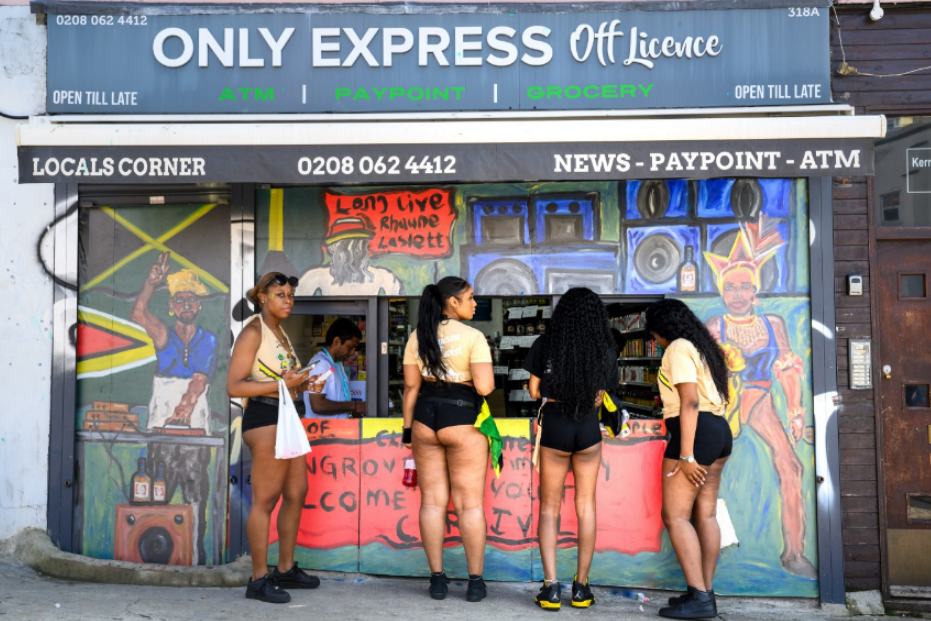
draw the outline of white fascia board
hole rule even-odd
[[[884,138],[886,125],[883,115],[862,116],[708,118],[486,120],[265,123],[61,124],[51,125],[21,125],[17,134],[18,146],[261,146],[348,145],[568,143],[685,142],[740,140],[774,140],[868,138]]]

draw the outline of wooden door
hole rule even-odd
[[[879,311],[881,340],[879,356],[882,429],[882,452],[884,464],[886,536],[889,596],[931,598],[931,459],[931,290],[931,241],[879,242]]]

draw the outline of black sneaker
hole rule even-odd
[[[717,615],[716,603],[714,594],[710,591],[700,591],[690,588],[684,599],[678,603],[668,607],[663,608],[659,610],[659,615],[663,617],[677,619],[714,619]]]
[[[574,578],[572,588],[572,593],[571,606],[579,608],[587,608],[591,606],[596,602],[587,580],[585,584],[580,583]]]
[[[481,576],[474,577],[470,576],[466,596],[466,601],[471,602],[478,602],[484,599],[487,595],[487,588]]]
[[[550,611],[559,611],[561,607],[560,595],[561,595],[560,585],[558,581],[548,585],[544,582],[543,586],[535,599],[536,602],[542,609]]]
[[[695,590],[693,587],[689,587],[686,593],[682,595],[678,596],[671,597],[667,600],[670,606],[678,604],[684,601],[688,597],[691,592]],[[709,591],[713,596],[714,594],[713,588]]]
[[[267,575],[259,579],[250,581],[247,586],[246,594],[245,595],[247,599],[254,599],[268,603],[283,604],[291,601],[291,596],[278,585],[274,578]]]
[[[444,599],[448,591],[448,586],[450,579],[446,576],[445,572],[441,572],[437,574],[431,573],[429,592],[431,597],[436,600],[440,600]]]
[[[283,573],[279,571],[277,567],[274,568],[271,575],[278,583],[281,587],[295,589],[314,589],[320,586],[320,581],[318,577],[306,573],[298,567],[297,561],[289,571]]]

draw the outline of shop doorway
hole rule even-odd
[[[881,340],[879,361],[882,422],[882,452],[884,459],[885,536],[889,595],[893,597],[931,598],[931,560],[927,552],[931,547],[931,386],[931,304],[928,287],[931,282],[931,260],[928,241],[885,241],[878,244],[878,272],[885,276],[877,280],[880,298],[878,303]]]

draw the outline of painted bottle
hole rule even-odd
[[[679,268],[678,281],[678,290],[681,292],[697,292],[697,280],[698,270],[697,265],[693,259],[694,249],[692,245],[686,245],[685,250],[685,259]]]
[[[137,470],[132,479],[132,503],[146,503],[151,502],[151,479],[147,472],[146,457],[139,457],[137,463]]]
[[[166,483],[164,475],[165,470],[165,466],[164,462],[158,462],[157,475],[153,485],[153,502],[165,504],[167,501],[166,493],[167,489]]]

